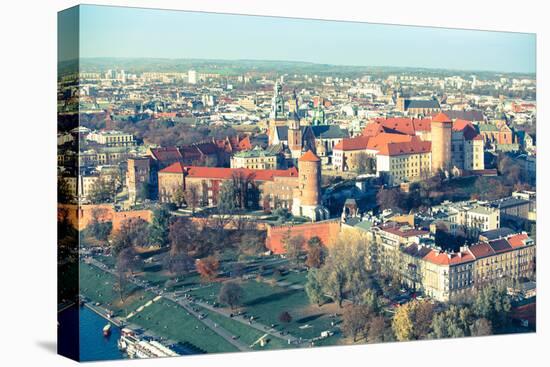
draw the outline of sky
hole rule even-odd
[[[345,22],[237,15],[85,5],[80,7],[80,57],[196,58],[233,60],[238,59],[299,61],[338,65],[413,67],[467,70],[534,73],[536,69],[536,34],[481,31]]]

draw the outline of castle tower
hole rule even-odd
[[[431,152],[432,166],[432,174],[436,174],[438,170],[449,171],[451,167],[451,147],[452,125],[451,119],[443,113],[439,113],[431,120],[431,146],[432,154]]]
[[[150,198],[149,186],[150,182],[150,173],[151,169],[150,164],[150,159],[146,157],[136,157],[134,158],[129,158],[127,162],[126,183],[127,181],[128,193],[130,202],[135,203],[139,200]]]
[[[303,156],[298,159],[298,168],[299,176],[298,187],[294,193],[292,211],[293,215],[309,217],[313,221],[325,219],[328,217],[328,210],[321,205],[321,162],[319,157],[309,149]]]
[[[289,108],[290,116],[287,121],[288,131],[288,147],[291,152],[293,158],[299,158],[302,153],[302,133],[300,125],[300,119],[298,115],[298,102],[297,97],[295,91],[294,91],[293,95],[289,102]]]

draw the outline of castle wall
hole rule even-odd
[[[290,236],[296,236],[300,235],[304,236],[306,242],[311,238],[315,236],[319,237],[325,246],[329,248],[335,241],[340,231],[340,223],[339,219],[334,219],[320,222],[299,224],[295,225],[267,226],[267,230],[266,247],[274,253],[277,254],[285,254],[285,249],[282,241],[285,235],[290,231]]]

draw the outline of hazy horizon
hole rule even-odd
[[[260,61],[299,62],[338,66],[410,68],[519,73],[536,74],[536,34],[454,29],[398,25],[243,15],[90,5],[80,5],[80,58],[116,58],[191,59],[227,61]]]

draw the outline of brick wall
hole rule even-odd
[[[58,217],[61,218],[66,215],[69,222],[72,226],[79,230],[82,230],[86,228],[92,220],[95,212],[99,221],[111,221],[113,225],[113,232],[119,229],[123,221],[130,218],[140,218],[149,222],[151,222],[153,218],[153,214],[151,210],[137,210],[116,212],[111,204],[99,204],[97,205],[83,205],[79,206],[75,205],[58,205]]]
[[[303,235],[306,241],[315,236],[319,237],[325,246],[330,247],[331,245],[337,237],[340,230],[340,221],[337,219],[319,222],[293,225],[271,226],[267,225],[267,230],[266,247],[274,253],[281,254],[285,252],[284,246],[282,240],[287,232],[290,230],[290,235],[292,236]]]

